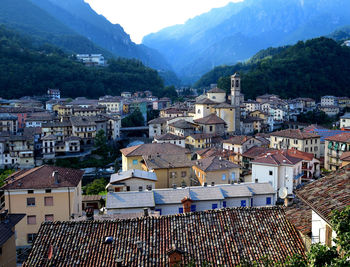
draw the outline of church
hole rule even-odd
[[[227,100],[226,92],[223,90],[218,88],[214,88],[208,91],[205,96],[198,97],[195,105],[194,122],[199,122],[210,118],[211,121],[216,121],[218,124],[221,120],[225,122],[225,134],[241,134],[241,106],[243,102],[243,96],[241,93],[241,86],[240,75],[236,73],[231,76],[231,100],[230,104]]]

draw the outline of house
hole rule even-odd
[[[169,129],[168,132],[179,136],[186,137],[189,135],[194,133],[200,127],[196,124],[191,122],[189,122],[183,119],[179,119],[181,120],[177,120],[168,124]]]
[[[308,212],[311,213],[312,219],[311,225],[312,231],[312,243],[320,243],[329,246],[334,245],[333,239],[336,235],[331,223],[332,211],[336,210],[340,211],[350,205],[350,185],[349,181],[350,177],[350,168],[344,167],[299,189],[295,192],[297,197],[307,205],[312,210]]]
[[[57,117],[56,119],[52,114],[48,113],[31,113],[26,119],[25,123],[26,127],[42,127],[43,124],[57,121]]]
[[[14,134],[17,132],[18,128],[18,117],[14,115],[6,113],[0,113],[0,132],[6,132]]]
[[[263,263],[267,257],[272,263],[285,262],[287,258],[297,254],[305,256],[303,243],[293,225],[287,220],[283,209],[275,207],[266,207],[262,208],[243,208],[214,210],[176,215],[155,217],[149,216],[131,220],[97,221],[89,221],[50,223],[43,224],[32,250],[23,266],[62,266],[78,264],[84,266],[118,265],[123,266],[187,266],[194,262],[199,266],[206,264],[223,266],[228,264],[234,266],[241,264]],[[43,259],[43,253],[49,255]],[[231,249],[227,249],[229,243]]]
[[[77,54],[76,56],[77,60],[83,63],[84,65],[89,66],[104,66],[105,64],[105,60],[102,54]]]
[[[228,184],[240,181],[239,180],[240,170],[241,166],[230,161],[223,159],[218,156],[213,156],[206,158],[200,159],[196,161],[192,168],[197,178],[201,185],[208,184]]]
[[[328,116],[333,117],[337,116],[339,114],[340,110],[339,106],[333,105],[330,105],[326,106],[320,106],[319,109],[320,110],[327,114]]]
[[[325,96],[321,97],[321,106],[338,106],[338,98],[334,96]]]
[[[302,168],[303,176],[301,177],[302,181],[303,182],[307,182],[311,180],[312,179],[319,178],[320,176],[320,161],[314,157],[314,154],[300,151],[295,149],[289,149],[285,152],[290,156],[296,158],[298,158],[302,160]]]
[[[102,208],[102,204],[103,200],[101,195],[83,195],[82,198],[82,210],[85,211],[89,208],[91,208],[94,210],[99,210]]]
[[[105,96],[105,97],[100,98],[98,102],[98,105],[107,107],[106,108],[106,112],[109,113],[118,113],[120,114],[122,110],[122,98],[120,97]]]
[[[273,94],[263,94],[265,95],[258,96],[256,97],[256,101],[260,103],[267,101],[281,100],[279,99],[281,98],[277,95]]]
[[[143,191],[125,192],[110,192],[107,196],[107,214],[111,215],[118,214],[127,214],[139,212],[145,209],[150,209],[150,211],[155,211],[161,215],[168,215],[182,213],[186,212],[186,206],[189,205],[189,211],[201,211],[222,208],[241,207],[272,206],[275,200],[274,196],[275,192],[270,184],[247,183],[247,184],[210,185],[190,187],[174,187],[170,189],[159,189]]]
[[[346,129],[346,128],[350,129],[350,113],[345,113],[344,115],[340,117],[340,128],[342,129]]]
[[[167,133],[159,136],[155,136],[154,138],[154,142],[157,143],[168,143],[177,145],[182,147],[185,148],[185,137],[180,136],[172,134],[173,133]]]
[[[48,97],[51,99],[58,99],[62,98],[60,96],[60,90],[58,89],[48,89],[47,92]]]
[[[245,105],[245,111],[248,112],[252,112],[261,110],[261,103],[257,101],[249,100],[244,102],[243,103],[244,107]]]
[[[5,209],[9,209],[9,213],[26,213],[26,218],[17,224],[16,230],[17,234],[16,239],[16,247],[26,247],[32,244],[42,222],[47,221],[63,221],[70,220],[71,216],[78,216],[82,214],[82,199],[81,182],[84,171],[52,166],[42,165],[42,166],[27,170],[16,171],[5,180],[5,184],[1,187],[5,192]]]
[[[252,161],[252,181],[265,183],[267,182],[271,184],[276,192],[282,188],[286,188],[289,196],[292,196],[294,190],[301,182],[301,178],[303,174],[302,167],[302,159],[291,156],[285,151],[278,151],[270,151],[265,154],[259,156]]]
[[[212,139],[215,135],[216,134],[202,133],[193,133],[195,134],[191,134],[186,137],[186,147],[189,148],[193,149],[204,148],[208,148],[212,146]]]
[[[106,135],[107,133],[107,123],[108,119],[102,116],[87,116],[83,117],[79,116],[73,116],[69,119],[72,125],[72,133],[73,135],[81,138],[82,144],[87,145],[89,145],[93,144],[94,139],[97,133],[101,130],[103,130]]]
[[[163,118],[167,118],[182,117],[187,115],[187,109],[183,108],[175,107],[168,107],[166,108],[161,110],[160,113],[160,117]]]
[[[122,171],[126,171],[130,169],[137,169],[142,170],[142,166],[141,162],[144,156],[154,156],[166,154],[169,155],[181,155],[186,154],[190,161],[191,155],[189,150],[181,147],[177,145],[166,143],[153,143],[151,144],[146,144],[138,145],[126,148],[120,150],[122,154]]]
[[[337,135],[332,136],[325,139],[325,169],[330,170],[336,170],[340,168],[342,164],[342,162],[341,158],[343,153],[349,151],[350,151],[350,132],[344,132]]]
[[[160,99],[158,99],[153,101],[153,110],[161,110],[170,106],[171,105],[171,101],[170,98],[164,97]]]
[[[169,188],[173,186],[195,185],[199,184],[192,173],[192,167],[194,163],[189,159],[189,155],[184,153],[180,154],[174,154],[160,153],[156,155],[147,155],[143,156],[143,160],[141,162],[143,171],[152,172],[156,173],[157,181],[155,184],[155,188]]]
[[[266,153],[270,151],[272,151],[272,149],[262,146],[254,146],[252,147],[251,147],[243,153],[242,154],[242,162],[241,164],[244,172],[245,171],[247,173],[251,173],[252,167],[251,161],[252,161],[259,156]]]
[[[16,261],[17,257],[16,256],[16,245],[15,241],[16,231],[15,229],[17,224],[27,215],[19,213],[15,214],[11,213],[9,214],[7,210],[5,210],[0,213],[0,231],[1,235],[0,236],[0,266],[13,267],[17,266]]]
[[[170,118],[163,118],[159,117],[148,122],[149,128],[149,138],[154,138],[155,136],[159,136],[165,134],[167,130],[167,123],[169,119]]]
[[[135,169],[131,169],[126,171],[113,174],[111,176],[109,184],[106,187],[108,191],[118,192],[129,191],[136,191],[141,190],[152,189],[156,188],[155,184],[157,181],[157,176],[155,172],[149,172],[141,170]]]
[[[307,132],[303,132],[298,129],[286,129],[288,130],[283,130],[271,133],[270,136],[270,147],[276,149],[295,149],[309,153],[313,153],[316,158],[320,158],[321,149],[320,142],[320,136],[316,134]]]

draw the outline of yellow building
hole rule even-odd
[[[199,185],[193,174],[192,168],[193,162],[191,162],[186,154],[173,155],[163,154],[152,156],[143,156],[142,167],[144,171],[152,172],[156,173],[157,178],[157,182],[155,184],[155,189],[164,188],[169,188],[175,185],[178,186],[186,186]]]
[[[16,246],[25,247],[32,244],[41,224],[46,221],[68,221],[73,217],[82,215],[82,200],[81,181],[84,172],[80,170],[43,165],[32,169],[19,171],[11,175],[5,180],[5,184],[2,188],[5,192],[5,209],[9,210],[9,213],[22,213],[26,214],[26,218],[17,224],[16,231]]]
[[[195,175],[199,181],[201,185],[208,184],[230,184],[234,182],[238,182],[239,180],[240,170],[241,166],[230,161],[222,159],[221,157],[215,156],[202,159],[196,161],[195,165],[192,167],[194,171]]]
[[[200,133],[196,134],[192,134],[186,137],[186,146],[190,148],[208,148],[211,146],[212,140],[213,135],[211,134]]]
[[[296,149],[304,152],[313,153],[316,158],[320,158],[320,150],[321,145],[320,140],[320,136],[313,133],[302,132],[297,129],[286,129],[288,130],[283,130],[271,133],[270,138],[270,148],[279,149]]]
[[[8,214],[8,210],[5,210],[0,213],[0,266],[13,267],[17,266],[16,263],[16,253],[15,232],[15,227],[25,216],[25,214]]]
[[[186,155],[189,160],[191,159],[191,154],[189,150],[181,147],[177,145],[166,143],[154,143],[150,144],[144,144],[130,147],[126,148],[120,150],[122,154],[122,171],[126,171],[130,169],[136,169],[143,170],[142,164],[143,156],[155,156],[164,154],[171,155]]]

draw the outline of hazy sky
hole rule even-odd
[[[162,28],[176,24],[181,24],[190,18],[208,11],[213,8],[225,6],[228,2],[237,2],[243,0],[84,0],[99,14],[103,14],[110,22],[120,24],[128,34],[130,34],[132,40],[137,43],[141,42],[143,36],[153,32],[156,32]]]

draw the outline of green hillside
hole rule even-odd
[[[56,47],[47,45],[40,46],[34,45],[31,38],[25,37],[18,33],[0,26],[0,97],[5,98],[15,98],[27,95],[40,95],[45,94],[47,88],[60,88],[64,97],[75,97],[79,96],[96,97],[107,94],[118,95],[124,90],[134,91],[139,90],[150,90],[157,95],[162,95],[163,82],[156,71],[143,65],[140,61],[124,59],[110,60],[108,67],[103,68],[92,68],[86,67],[81,63],[77,62],[72,58]]]
[[[236,71],[240,71],[242,75],[242,89],[247,99],[252,98],[265,93],[270,93],[277,94],[285,98],[301,97],[312,97],[318,99],[323,95],[350,96],[350,48],[342,46],[332,39],[322,37],[304,42],[300,41],[296,45],[280,49],[271,49],[269,53],[267,50],[260,52],[261,58],[244,64],[237,64],[233,66],[228,66],[218,67],[203,76],[196,84],[197,87],[206,86],[219,80],[219,85],[224,89],[229,90],[228,75],[232,75]]]

